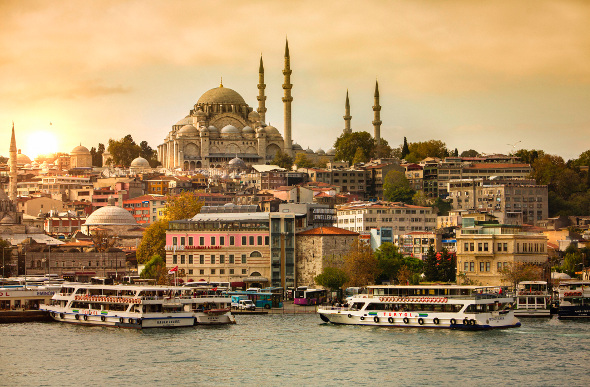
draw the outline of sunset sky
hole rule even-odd
[[[342,132],[346,90],[349,90],[353,131],[372,131],[374,83],[380,81],[382,136],[395,148],[407,137],[409,142],[437,139],[460,151],[471,149],[486,153],[507,153],[518,148],[541,149],[571,160],[590,147],[590,2],[584,1],[267,1],[4,1],[0,2],[0,132],[4,140],[0,155],[8,155],[11,125],[14,120],[18,147],[31,157],[43,150],[68,152],[80,143],[88,148],[131,134],[136,141],[146,140],[155,149],[175,123],[185,116],[203,93],[222,84],[239,92],[250,106],[256,108],[259,58],[263,55],[267,88],[267,121],[283,133],[282,72],[285,37],[289,37],[293,90],[293,139],[305,148],[328,150]],[[55,145],[47,131],[56,135]]]

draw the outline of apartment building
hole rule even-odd
[[[159,195],[144,195],[131,199],[123,200],[123,207],[131,213],[139,225],[140,224],[150,224],[156,221],[162,217],[162,211],[166,205],[166,197]]]

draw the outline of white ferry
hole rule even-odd
[[[590,281],[570,281],[561,283],[558,287],[559,300],[558,319],[577,319],[581,318],[586,319],[590,319]]]
[[[323,321],[336,324],[365,325],[388,327],[410,327],[464,329],[472,330],[517,327],[521,326],[512,309],[514,298],[502,294],[499,287],[441,285],[409,286],[388,286],[368,286],[368,294],[353,296],[346,307],[319,307],[318,312]]]
[[[50,304],[41,305],[40,309],[48,311],[53,319],[57,321],[85,325],[94,325],[141,329],[146,328],[169,327],[181,327],[197,325],[228,324],[236,322],[230,311],[231,298],[214,293],[177,286],[168,286],[99,285],[70,283],[63,284],[59,292],[54,295]]]
[[[39,309],[40,305],[49,302],[56,292],[60,290],[60,285],[51,285],[11,285],[4,287],[0,287],[0,323],[43,321],[50,320],[48,313]]]
[[[551,295],[548,289],[548,285],[546,281],[524,281],[517,284],[516,296],[517,304],[516,302],[515,316],[520,317],[551,317]]]

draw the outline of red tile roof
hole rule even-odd
[[[297,235],[359,235],[359,233],[351,231],[336,227],[320,227],[304,231],[297,233]]]

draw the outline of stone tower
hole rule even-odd
[[[15,203],[17,198],[17,150],[15,138],[14,122],[12,125],[12,134],[9,152],[10,173],[9,178],[9,199]]]
[[[284,103],[284,150],[289,156],[293,156],[292,148],[291,125],[291,103],[293,99],[291,95],[291,90],[293,85],[290,82],[290,76],[292,72],[290,68],[290,58],[288,44],[288,40],[286,40],[285,53],[285,58],[283,74],[284,76],[284,83],[282,86],[284,90],[284,95],[282,99]]]
[[[343,132],[344,134],[348,134],[352,133],[351,125],[351,121],[350,108],[348,90],[347,91],[346,95],[345,110],[345,115],[343,116],[345,123],[345,127]]]
[[[374,97],[374,104],[373,108],[374,114],[374,119],[372,123],[374,127],[374,136],[375,142],[378,146],[380,143],[380,127],[382,123],[380,117],[380,113],[381,107],[379,103],[379,97],[378,82],[376,81]]]
[[[258,107],[257,111],[259,114],[260,122],[266,123],[265,114],[267,110],[265,106],[265,102],[267,97],[265,95],[265,91],[266,85],[264,82],[264,71],[262,54],[260,59],[259,74],[259,82],[258,84],[259,94],[257,97],[258,103]]]

